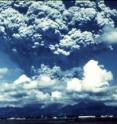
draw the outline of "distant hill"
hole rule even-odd
[[[85,102],[83,101],[79,103],[78,104],[65,106],[65,107],[60,104],[58,104],[48,105],[48,106],[44,108],[43,109],[41,105],[32,105],[26,106],[22,108],[18,108],[18,107],[16,108],[12,107],[0,108],[0,118],[4,118],[17,117],[35,118],[39,118],[43,115],[44,116],[50,117],[57,116],[68,116],[70,117],[82,115],[94,115],[98,116],[103,115],[115,115],[116,117],[117,113],[117,107],[107,106],[106,106],[102,103],[93,101]]]

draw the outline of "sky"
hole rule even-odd
[[[23,107],[29,104],[41,104],[45,107],[55,103],[59,103],[65,106],[72,105],[76,104],[83,100],[92,100],[101,102],[109,106],[117,106],[117,66],[116,62],[117,58],[117,10],[111,2],[104,2],[103,0],[95,2],[88,0],[81,0],[72,2],[54,1],[48,1],[43,1],[6,1],[0,1],[0,88],[0,107]]]

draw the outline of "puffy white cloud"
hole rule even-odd
[[[106,43],[110,45],[111,44],[116,44],[117,42],[117,29],[113,29],[115,28],[109,26],[105,26],[103,30],[104,30],[104,34],[103,32],[102,36],[100,36],[100,40],[101,40]]]
[[[11,106],[22,106],[32,102],[32,101],[38,103],[42,103],[46,105],[51,104],[55,102],[62,103],[66,105],[75,103],[78,99],[86,98],[96,99],[100,98],[100,100],[106,102],[106,100],[102,99],[99,97],[95,95],[92,97],[89,96],[89,92],[94,93],[92,94],[98,93],[102,93],[108,90],[109,88],[109,83],[113,78],[112,73],[103,68],[101,67],[103,66],[98,65],[98,62],[94,60],[91,60],[85,64],[83,68],[84,71],[82,80],[77,77],[73,77],[76,71],[80,72],[78,68],[70,70],[65,71],[61,71],[55,67],[53,69],[49,68],[43,66],[43,69],[38,72],[42,73],[36,77],[37,78],[32,79],[28,77],[24,74],[22,75],[12,83],[2,83],[1,85],[0,94],[2,94],[0,98],[3,103],[5,103],[4,106],[8,105]],[[55,73],[59,74],[59,78],[55,78],[58,77]],[[112,93],[109,93],[108,96],[112,96]],[[0,106],[2,106],[1,102]]]
[[[21,84],[26,82],[30,82],[31,81],[30,78],[29,78],[25,75],[24,74],[22,75],[14,82],[17,86],[17,84]]]
[[[109,84],[109,80],[110,82],[113,78],[113,76],[111,72],[106,70],[107,69],[102,68],[99,64],[98,66],[98,62],[93,60],[91,60],[84,66],[83,70],[84,68],[84,72],[83,83],[82,81],[83,85],[83,89],[87,91],[100,92],[98,91],[104,90]]]
[[[70,80],[67,82],[67,90],[70,91],[74,91],[81,92],[82,90],[82,81],[77,78],[74,78]]]
[[[55,81],[51,79],[49,75],[40,75],[39,79],[38,77],[39,82],[39,86],[42,87],[50,87],[55,84]]]
[[[51,95],[54,100],[61,99],[62,97],[62,93],[59,91],[53,91],[51,94]]]
[[[22,75],[18,78],[18,79],[14,81],[14,84],[17,88],[18,84],[20,86],[22,86],[22,88],[29,90],[33,89],[38,87],[38,81],[34,81],[30,78],[28,77],[24,74]]]
[[[46,102],[50,99],[50,95],[48,93],[44,93],[40,91],[37,91],[35,92],[36,94],[37,101],[38,100],[41,102],[45,101]]]
[[[78,79],[79,78],[74,78],[67,82],[67,90],[80,92],[82,91],[95,92],[100,92],[105,90],[109,86],[109,82],[113,80],[113,76],[111,72],[106,70],[107,69],[102,68],[99,64],[98,66],[98,62],[94,60],[89,60],[91,61],[88,61],[86,65],[83,68],[84,71],[82,80]]]
[[[49,76],[45,75],[41,75],[40,77],[42,81],[46,82],[48,82],[46,83],[51,82],[51,80]]]
[[[110,32],[110,34],[109,35],[108,34],[106,38],[107,38],[107,41],[111,43],[117,43],[117,31]],[[110,35],[110,36],[109,36]]]

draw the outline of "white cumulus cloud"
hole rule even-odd
[[[74,91],[81,92],[82,90],[82,81],[77,78],[74,78],[70,80],[67,82],[67,90],[70,91]]]
[[[51,94],[51,95],[54,100],[61,99],[62,97],[62,93],[59,91],[53,91]]]
[[[84,71],[82,80],[78,79],[79,78],[74,78],[67,82],[67,90],[70,91],[68,90],[80,92],[80,91],[84,92],[82,91],[95,92],[99,92],[103,91],[109,86],[109,82],[113,80],[113,76],[111,71],[107,71],[106,69],[102,68],[102,66],[98,65],[98,62],[94,60],[91,60],[89,61],[84,65],[83,70]]]
[[[83,89],[87,91],[99,92],[100,90],[104,90],[105,87],[109,85],[109,80],[110,82],[113,78],[113,76],[111,72],[106,70],[107,69],[102,68],[99,64],[98,66],[98,62],[94,60],[90,60],[84,67],[84,76],[82,81],[83,85]]]
[[[117,29],[115,28],[113,28],[109,26],[105,26],[104,31],[104,32],[101,37],[101,40],[106,43],[109,44],[117,44]]]

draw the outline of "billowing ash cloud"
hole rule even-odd
[[[103,60],[102,62],[103,54],[110,52],[114,52],[112,56],[116,56],[117,28],[116,30],[117,24],[116,22],[117,18],[117,10],[107,7],[103,0],[94,2],[89,0],[85,1],[76,1],[71,5],[65,5],[64,1],[58,0],[60,1],[1,1],[0,4],[0,58],[0,80],[1,84],[0,93],[0,106],[23,106],[28,104],[39,103],[46,105],[54,103],[61,103],[67,105],[76,103],[82,99],[90,99],[102,101],[106,104],[116,104],[116,87],[114,77],[116,71],[111,69],[111,64],[107,66]],[[105,59],[106,62],[111,61]],[[96,94],[101,94],[101,96]]]

